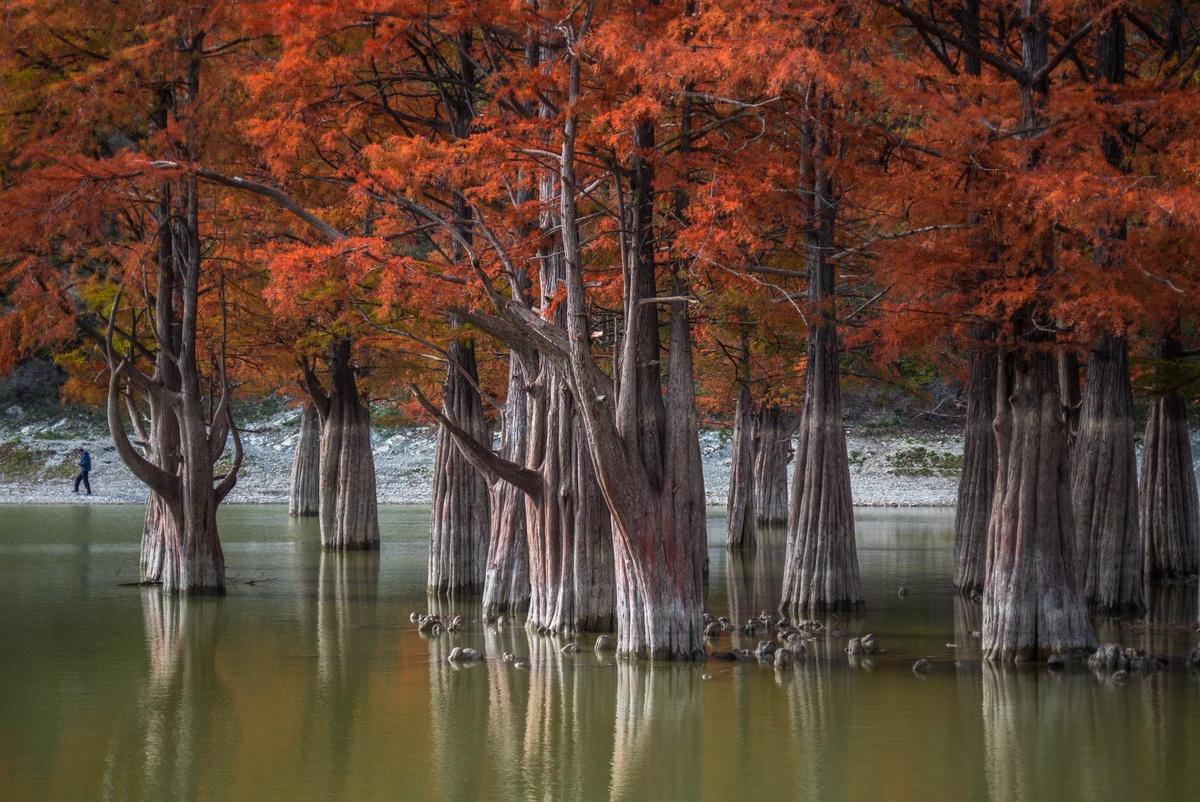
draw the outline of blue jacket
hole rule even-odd
[[[85,450],[79,460],[79,466],[82,471],[90,471],[91,465],[91,458],[89,453]]]

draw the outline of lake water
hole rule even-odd
[[[951,592],[952,510],[858,510],[859,555],[867,607],[862,616],[828,621],[844,634],[817,640],[799,667],[785,671],[755,664],[637,664],[597,658],[584,637],[582,654],[560,655],[563,640],[483,627],[470,600],[430,602],[425,593],[428,508],[382,508],[383,548],[379,554],[324,555],[313,521],[290,522],[283,507],[228,507],[220,518],[231,588],[224,599],[172,600],[153,589],[121,586],[136,579],[141,508],[108,506],[0,507],[0,800],[769,799],[838,800],[1180,799],[1193,797],[1200,778],[1200,675],[1180,665],[1118,685],[1080,669],[996,668],[979,661],[979,609]],[[739,557],[725,554],[721,513],[712,512],[708,610],[740,621],[778,604],[783,554],[777,546]],[[1178,656],[1196,646],[1197,588],[1176,585],[1156,595],[1145,619],[1096,621],[1099,637]],[[426,639],[409,621],[409,611],[432,609],[474,616],[465,633]],[[843,651],[848,635],[875,632],[885,653],[853,666]],[[457,669],[444,660],[454,644],[484,650],[487,662]],[[504,651],[530,660],[529,670],[502,662]],[[920,656],[934,663],[924,679],[910,669]],[[755,645],[727,632],[717,647]]]

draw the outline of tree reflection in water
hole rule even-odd
[[[370,713],[365,709],[378,637],[376,631],[380,558],[379,551],[345,551],[321,550],[320,571],[316,600],[317,689],[310,697],[302,743],[304,758],[329,766],[320,776],[331,799],[349,794],[351,782],[360,783],[364,778],[355,776],[355,736]]]
[[[113,772],[105,783],[112,799],[144,797],[197,798],[202,788],[205,794],[224,796],[228,779],[225,767],[236,750],[237,721],[216,665],[216,647],[222,610],[226,602],[221,598],[192,598],[163,594],[158,588],[146,588],[141,596],[149,656],[149,671],[140,699],[139,731],[129,751],[110,761]]]

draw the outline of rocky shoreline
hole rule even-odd
[[[67,414],[52,417],[36,416],[16,406],[0,412],[0,504],[144,503],[147,491],[120,462],[105,429],[95,421]],[[955,503],[962,450],[962,435],[955,430],[915,432],[892,428],[865,426],[847,428],[854,504],[866,506],[947,506]],[[241,477],[226,503],[286,504],[299,418],[297,410],[283,410],[247,424],[243,432],[245,458]],[[377,428],[372,437],[380,502],[386,504],[430,504],[434,439],[433,428],[414,426],[394,429]],[[731,444],[728,430],[707,429],[700,432],[708,503],[723,505],[727,498]],[[92,496],[71,493],[76,448],[83,446],[93,455]]]

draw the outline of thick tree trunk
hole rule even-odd
[[[835,335],[832,326],[810,327],[805,396],[792,489],[792,513],[789,517],[787,550],[782,607],[797,616],[814,611],[857,609],[863,604],[859,580],[848,461],[840,399]]]
[[[289,495],[289,515],[296,517],[310,517],[319,515],[320,493],[320,437],[318,415],[312,403],[304,403],[301,408],[300,431],[293,462]]]
[[[824,120],[810,120],[805,124],[806,174],[814,195],[813,228],[805,240],[809,303],[812,309],[808,334],[805,391],[790,505],[782,607],[795,616],[813,611],[858,609],[862,603],[856,548],[849,469],[839,382],[839,349],[836,328],[834,269],[827,256],[833,251],[836,208],[832,183],[823,165],[830,152],[822,127]]]
[[[967,406],[963,466],[958,492],[955,523],[954,562],[954,586],[962,592],[969,593],[983,588],[985,572],[987,533],[996,479],[996,439],[993,425],[996,409],[997,358],[993,334],[985,333],[983,327],[977,327],[974,333],[977,345],[971,352],[967,391]]]
[[[989,529],[982,630],[984,655],[989,660],[1034,660],[1052,653],[1067,653],[1094,648],[1095,640],[1088,621],[1086,603],[1077,577],[1065,427],[1052,353],[1044,350],[1008,356],[998,382],[996,430],[997,444],[997,483]]]
[[[319,514],[322,546],[327,549],[350,550],[378,549],[380,543],[375,469],[370,440],[370,415],[358,392],[351,358],[351,342],[345,338],[333,341],[330,353],[330,390],[327,401],[320,446]]]
[[[571,634],[582,631],[610,631],[614,628],[615,590],[611,517],[600,493],[582,424],[573,398],[563,378],[544,364],[532,398],[530,450],[524,464],[540,474],[542,490],[527,502],[531,572],[531,597],[527,626],[542,633]]]
[[[146,503],[140,561],[142,582],[161,583],[163,579],[163,571],[168,543],[178,538],[178,530],[168,502],[164,497],[152,489]],[[151,414],[147,457],[152,463],[171,475],[178,475],[180,468],[179,428],[174,412],[169,405],[152,399],[150,404]],[[173,389],[178,390],[177,374]]]
[[[490,523],[488,484],[455,445],[452,436],[443,426],[439,426],[435,449],[431,542],[428,567],[428,585],[430,592],[441,594],[482,592],[486,571]],[[485,420],[477,387],[478,383],[474,341],[458,339],[451,343],[449,368],[443,388],[443,411],[477,441],[491,446],[491,431]]]
[[[749,387],[739,380],[735,410],[729,492],[727,506],[726,548],[731,549],[753,548],[756,544],[756,528],[757,518],[754,505],[753,469],[754,465],[754,444],[753,421]]]
[[[754,449],[753,472],[754,507],[758,523],[771,526],[785,525],[787,521],[788,503],[787,464],[791,454],[793,421],[781,408],[764,405],[759,407],[755,416],[753,445]]]
[[[1200,571],[1200,511],[1185,401],[1172,387],[1169,362],[1182,356],[1181,343],[1165,335],[1156,344],[1158,389],[1151,405],[1146,427],[1142,465],[1139,519],[1143,537],[1143,567],[1147,578],[1177,580],[1196,576]]]
[[[1091,348],[1073,464],[1072,499],[1076,530],[1076,551],[1079,561],[1079,575],[1087,602],[1104,611],[1141,610],[1145,609],[1142,587],[1142,553],[1137,516],[1138,503],[1132,393],[1128,365],[1128,347],[1125,338],[1103,332]]]
[[[170,354],[180,352],[182,333],[176,307],[179,300],[179,286],[175,281],[172,252],[172,238],[169,231],[161,231],[157,250],[158,274],[158,291],[155,301],[156,323],[161,334],[170,345],[170,351],[160,347],[156,354],[154,378],[163,388],[176,394],[180,389],[179,371]],[[161,583],[168,542],[178,538],[178,531],[167,500],[152,488],[146,504],[140,562],[142,582]],[[146,456],[150,462],[172,476],[179,474],[180,434],[178,421],[170,402],[152,394],[147,400],[150,412],[149,431],[144,433],[147,439]],[[170,218],[169,193],[165,187],[158,211],[159,219],[164,222]],[[137,409],[130,407],[131,422],[138,419]]]
[[[1074,455],[1080,421],[1080,413],[1082,401],[1079,358],[1074,348],[1060,346],[1057,352],[1057,379],[1060,401],[1065,411],[1068,455]]]
[[[530,598],[529,557],[525,493],[510,483],[495,480],[489,483],[490,503],[490,530],[483,593],[483,615],[485,621],[493,621],[500,615],[526,609]],[[529,429],[527,387],[519,356],[514,352],[510,356],[509,384],[501,436],[501,456],[511,462],[522,463],[528,447]]]

